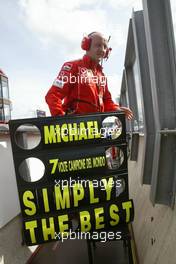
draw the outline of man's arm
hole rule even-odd
[[[51,115],[53,116],[64,115],[65,113],[63,110],[62,104],[62,100],[68,95],[73,85],[74,84],[70,83],[71,77],[73,74],[74,68],[74,64],[71,62],[66,62],[62,67],[57,77],[53,83],[53,84],[47,93],[45,97],[45,99],[49,107]]]

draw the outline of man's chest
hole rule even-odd
[[[106,78],[102,73],[101,71],[95,70],[85,67],[78,67],[78,74],[79,82],[84,85],[88,85],[99,90],[104,90],[106,83]]]

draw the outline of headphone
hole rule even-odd
[[[90,49],[92,40],[91,37],[94,33],[98,33],[96,32],[92,32],[86,36],[83,37],[81,44],[81,48],[86,51],[88,51]],[[103,58],[106,59],[108,59],[111,51],[112,51],[112,48],[108,47],[110,48],[107,47],[105,54]],[[108,41],[109,43],[110,37],[109,35]]]

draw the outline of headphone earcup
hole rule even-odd
[[[81,44],[81,48],[86,51],[88,51],[90,49],[91,43],[91,38],[85,36],[82,40]]]

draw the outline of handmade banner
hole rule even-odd
[[[123,237],[125,228],[129,222],[133,221],[134,215],[134,208],[132,200],[129,199],[128,188],[127,153],[125,122],[124,113],[100,113],[92,115],[80,116],[72,116],[25,119],[17,120],[11,120],[9,124],[16,177],[20,203],[23,220],[23,234],[26,245],[32,245],[39,244],[67,237],[70,231],[82,234],[89,234],[105,232],[112,230],[121,234],[119,237]],[[39,178],[39,169],[43,168],[42,173]]]

